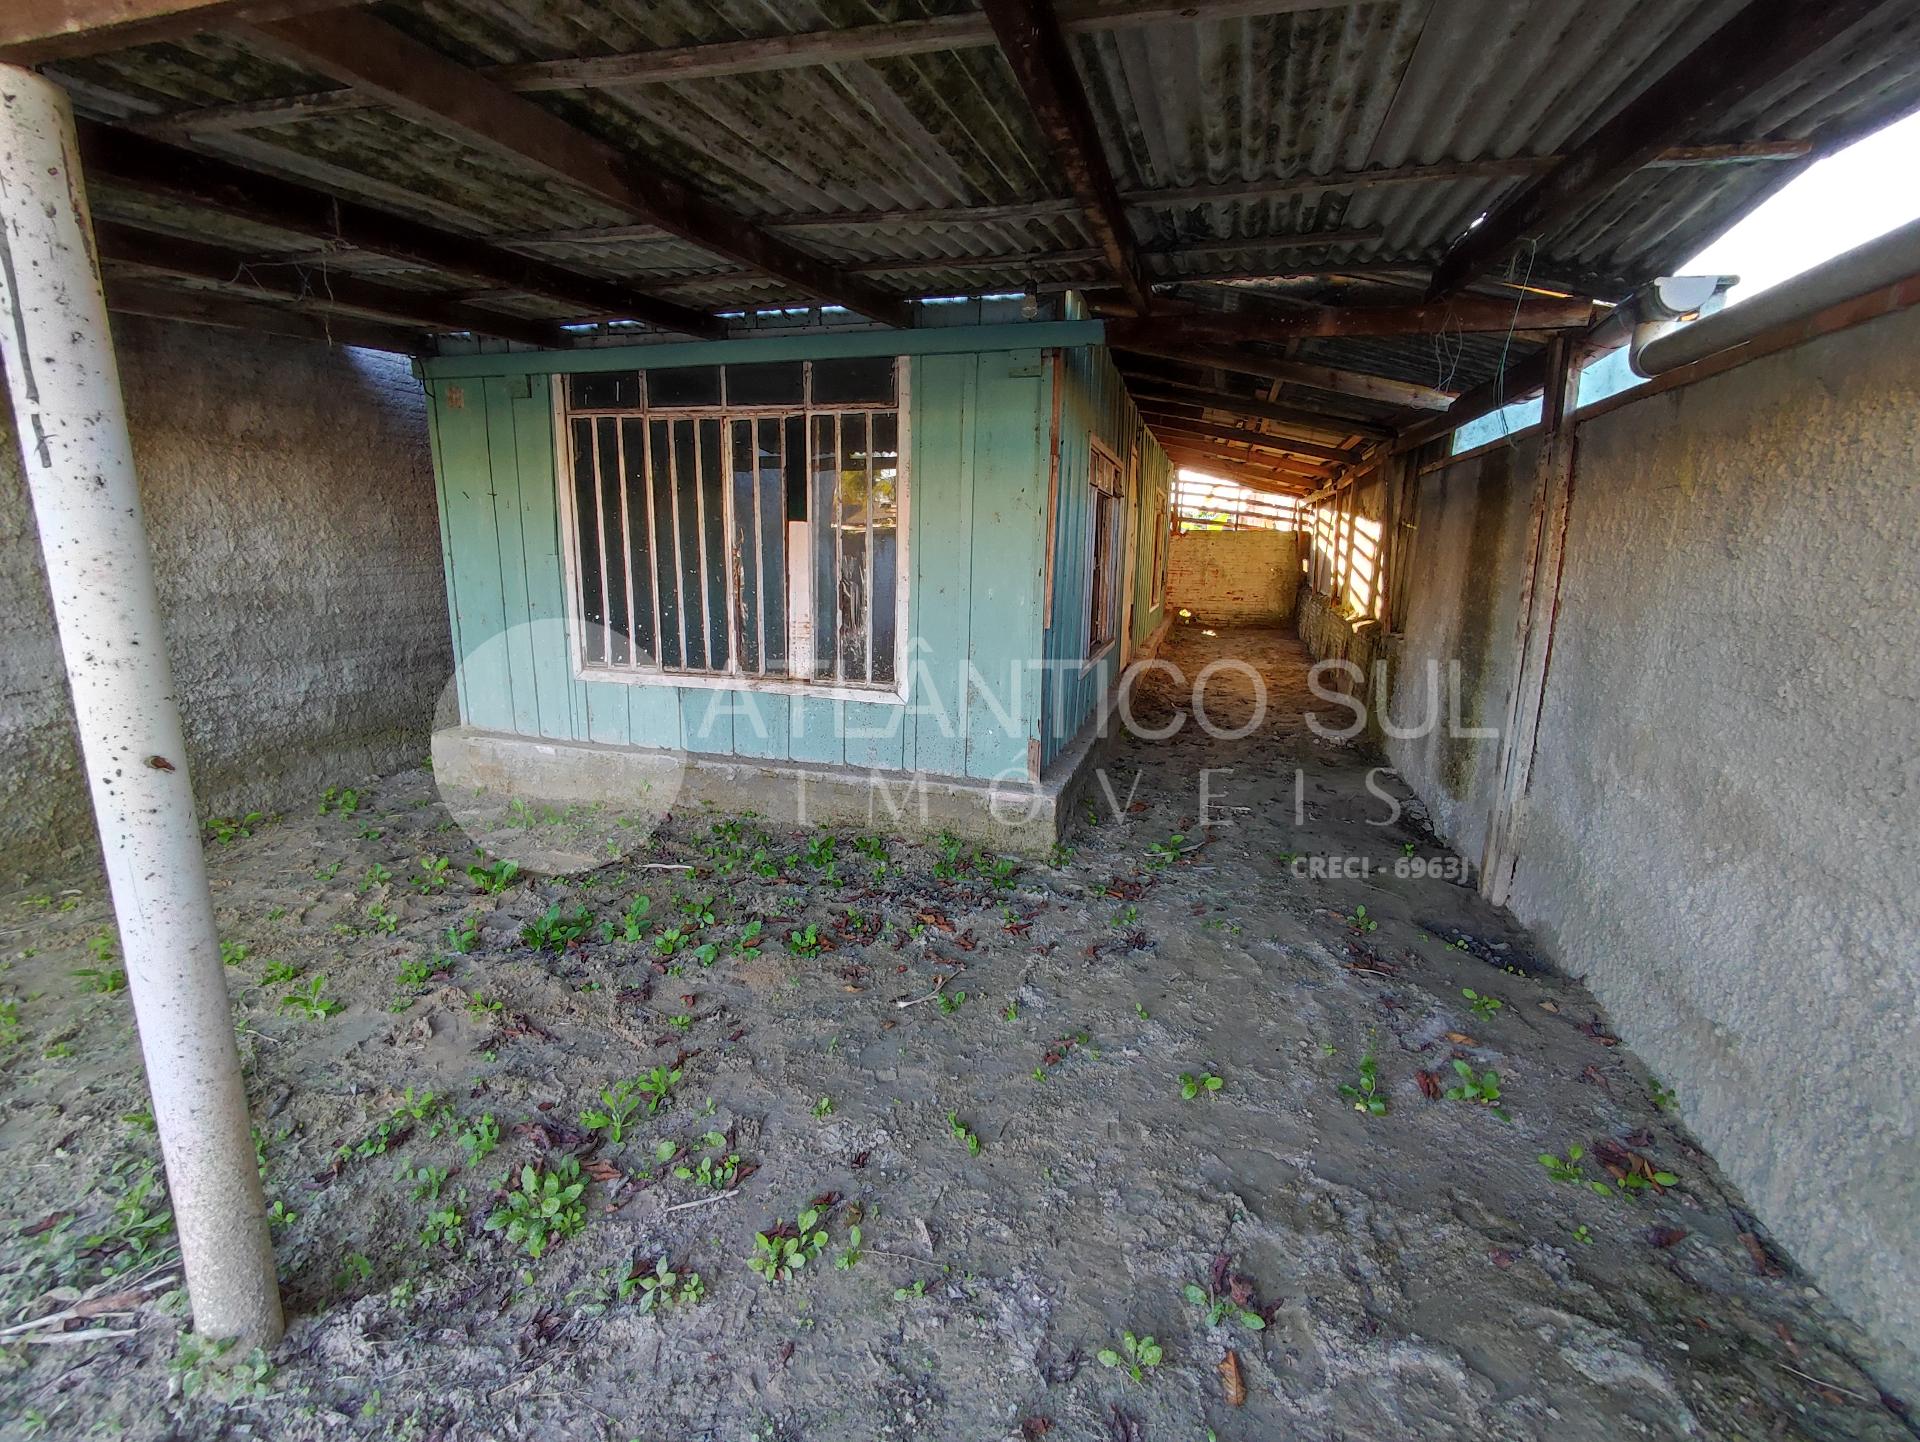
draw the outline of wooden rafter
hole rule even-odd
[[[432,346],[425,332],[372,322],[352,316],[325,314],[203,290],[193,290],[110,273],[103,280],[109,309],[118,313],[408,354],[429,354]]]
[[[1503,261],[1528,237],[1540,237],[1604,195],[1686,135],[1697,134],[1745,98],[1782,77],[1883,6],[1885,0],[1753,0],[1627,104],[1535,182],[1494,207],[1474,228],[1454,243],[1435,270],[1429,293],[1435,297],[1451,294]]]
[[[900,285],[903,298],[910,298],[914,288],[900,278],[936,273],[988,277],[987,283],[1023,288],[1036,280],[1059,280],[1076,287],[1096,285],[1104,280],[1104,253],[1091,247],[1050,251],[987,255],[896,257],[840,263],[840,268],[849,275],[890,277],[890,283]],[[752,279],[760,272],[725,265],[650,273],[647,284],[659,289],[695,284]],[[754,301],[754,305],[793,304],[805,298],[798,296],[769,297]],[[1222,338],[1238,339],[1237,333]],[[1514,303],[1504,302],[1510,312]]]
[[[1082,209],[1087,226],[1104,254],[1109,271],[1136,313],[1143,315],[1152,309],[1152,294],[1137,252],[1131,226],[1065,36],[1048,0],[982,0],[982,6],[1052,157]]]
[[[1298,406],[1291,406],[1141,370],[1136,366],[1123,366],[1122,372],[1129,390],[1139,400],[1161,400],[1168,403],[1197,405],[1216,412],[1269,422],[1306,433],[1306,438],[1357,434],[1371,438],[1385,438],[1391,434],[1390,430],[1343,418],[1332,417]]]
[[[1425,334],[1499,333],[1585,328],[1593,319],[1594,307],[1589,300],[1508,300],[1459,297],[1425,304],[1394,306],[1343,306],[1301,305],[1284,308],[1268,303],[1230,312],[1185,308],[1155,316],[1154,329],[1170,343],[1259,342],[1276,343],[1296,338],[1386,336]]]
[[[1328,465],[1255,451],[1214,440],[1204,435],[1183,432],[1163,425],[1149,425],[1164,447],[1181,447],[1193,452],[1284,475],[1314,479],[1323,478],[1331,472]]]
[[[1148,424],[1193,432],[1224,441],[1247,444],[1257,448],[1323,461],[1343,461],[1353,459],[1353,453],[1345,448],[1312,440],[1282,435],[1208,417],[1201,404],[1164,400],[1136,395],[1136,403]]]
[[[479,73],[499,85],[518,91],[618,89],[689,80],[989,47],[998,43],[992,26],[984,14],[972,13],[686,44],[612,55],[482,67]],[[1061,29],[1075,35],[1161,24],[1206,21],[1349,7],[1364,0],[1191,0],[1179,5],[1157,0],[1071,0],[1057,8]],[[351,87],[265,101],[214,106],[180,116],[181,121],[209,131],[249,129],[379,107],[381,100]]]
[[[1327,463],[1292,457],[1287,453],[1260,447],[1249,447],[1218,438],[1207,432],[1188,431],[1161,421],[1148,421],[1149,427],[1164,445],[1182,445],[1192,447],[1223,458],[1234,459],[1246,464],[1265,465],[1290,474],[1318,476],[1326,473]]]
[[[635,292],[623,284],[591,278],[314,189],[84,120],[79,125],[83,171],[94,179],[216,211],[329,244],[343,244],[420,266],[472,276],[520,293],[539,296],[578,309],[583,316],[622,316],[704,339],[725,335],[724,322],[699,311]]]
[[[996,224],[1026,218],[1053,218],[1078,213],[1078,202],[1046,202],[1031,206],[998,206],[890,212],[839,212],[779,218],[764,222],[768,229],[800,232],[826,228],[858,231],[895,225],[916,229],[977,221]],[[1293,231],[1257,232],[1232,239],[1184,241],[1138,252],[1143,261],[1161,258],[1191,259],[1224,252],[1288,251],[1357,244],[1381,238],[1382,232],[1376,225],[1323,231]],[[499,242],[527,246],[602,244],[624,245],[669,239],[667,232],[656,226],[623,224],[518,233],[496,237]],[[160,134],[165,127],[142,125],[134,127],[144,134]],[[1401,262],[1401,271],[1419,262]]]
[[[0,13],[0,60],[19,65],[31,65],[175,38],[246,20],[274,20],[306,12],[335,8],[357,0],[8,0]]]
[[[1327,473],[1316,473],[1310,476],[1295,476],[1265,471],[1240,462],[1181,445],[1171,445],[1164,448],[1176,467],[1190,467],[1233,480],[1249,488],[1275,494],[1297,497],[1306,495],[1329,479]]]
[[[911,308],[895,297],[783,242],[760,226],[725,209],[638,156],[624,152],[490,81],[367,13],[344,11],[240,28],[246,42],[376,96],[407,117],[486,152],[535,167],[701,248],[781,279],[817,301],[838,305],[894,326],[911,324]]]
[[[1107,342],[1116,348],[1203,366],[1208,366],[1386,404],[1437,410],[1450,405],[1455,397],[1449,392],[1405,381],[1279,357],[1232,346],[1193,343],[1163,337],[1158,319],[1109,321],[1106,330]]]
[[[152,234],[107,221],[96,226],[96,238],[101,259],[192,280],[204,281],[273,296],[303,308],[352,311],[394,325],[438,332],[468,331],[546,348],[565,348],[571,341],[559,325],[498,314],[429,293],[375,283],[315,267],[260,261],[226,248]]]
[[[1161,208],[1177,205],[1283,199],[1334,191],[1360,191],[1391,186],[1523,178],[1549,173],[1566,158],[1558,154],[1442,162],[1437,164],[1377,168],[1247,182],[1233,182],[1125,192],[1122,199],[1130,206]],[[1803,159],[1814,150],[1811,141],[1761,141],[1708,145],[1673,145],[1647,162],[1647,168],[1669,169]]]

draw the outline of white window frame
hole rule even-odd
[[[903,706],[908,692],[911,556],[911,357],[894,356],[898,457],[895,585],[894,680],[890,685],[755,674],[740,670],[734,585],[728,580],[729,670],[722,672],[675,669],[656,664],[588,662],[584,643],[586,626],[581,601],[576,487],[573,483],[575,457],[571,419],[613,415],[654,419],[718,418],[724,445],[732,446],[733,422],[804,415],[803,432],[810,444],[813,416],[890,409],[868,403],[836,405],[708,406],[570,409],[567,400],[569,373],[555,374],[551,384],[556,463],[554,481],[560,527],[571,672],[575,681],[780,694]],[[729,552],[735,526],[733,473],[723,465],[723,550]],[[811,397],[813,361],[806,361],[805,395]],[[652,458],[650,446],[645,459],[648,484],[652,485]],[[750,361],[714,362],[717,366],[754,364]],[[870,554],[868,597],[873,595]]]

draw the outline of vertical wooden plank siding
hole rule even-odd
[[[913,733],[913,769],[959,776],[966,771],[964,664],[969,655],[971,565],[975,455],[971,441],[978,417],[981,356],[965,354],[924,358],[915,362],[913,438],[915,456],[912,565],[909,718]]]
[[[1169,543],[1166,536],[1171,497],[1172,463],[1149,432],[1140,455],[1140,482],[1138,542],[1133,562],[1133,580],[1135,597],[1133,639],[1136,647],[1150,637],[1164,619],[1165,593],[1162,586],[1158,605],[1154,601],[1155,527],[1160,526],[1159,556],[1162,572],[1167,564]]]
[[[1048,476],[1041,443],[1051,420],[1043,409],[1042,358],[1038,351],[981,356],[978,375],[978,405],[974,439],[970,565],[966,775],[984,779],[1022,779],[1029,775],[1030,742],[1039,738],[1037,659],[1041,657],[1044,554],[1042,531]]]
[[[678,688],[682,738],[681,744],[689,751],[712,754],[733,754],[735,720],[733,712],[743,693],[717,689],[685,687]],[[606,683],[611,689],[626,690],[631,688],[623,684]]]
[[[741,690],[577,680],[574,675],[558,485],[567,462],[565,438],[555,436],[555,383],[544,373],[434,380],[430,425],[462,718],[476,727],[529,736],[981,777],[1025,776],[1041,726],[1042,677],[1033,663],[1042,648],[1052,386],[1044,353],[1031,350],[919,354],[911,365],[907,536],[910,562],[906,705]],[[1063,575],[1064,586],[1078,599],[1078,581]],[[982,684],[968,685],[970,662]],[[1084,457],[1071,467],[1083,480]]]
[[[553,473],[554,461],[551,379],[533,375],[524,395],[515,395],[510,402],[516,458],[514,481],[518,499],[520,551],[517,563],[522,574],[532,659],[532,684],[537,698],[539,735],[562,739],[584,734],[584,710],[576,714],[576,691],[571,676],[565,627],[566,608],[561,577],[559,525],[554,487],[521,484],[521,477]],[[502,570],[511,569],[515,558],[508,554]]]
[[[469,725],[511,732],[514,725],[511,683],[504,640],[505,620],[500,574],[500,548],[495,519],[495,482],[488,439],[489,412],[483,383],[446,383],[436,401],[440,464],[445,477],[441,499],[455,587],[450,600],[460,652],[464,717]]]
[[[748,692],[736,693],[740,704],[733,723],[733,745],[735,754],[768,759],[788,759],[790,755],[790,696]]]
[[[1085,666],[1090,620],[1090,559],[1093,506],[1090,475],[1090,440],[1098,439],[1120,457],[1132,481],[1127,496],[1128,551],[1122,557],[1121,593],[1134,597],[1131,642],[1142,642],[1160,622],[1163,610],[1151,607],[1154,508],[1169,484],[1171,466],[1156,440],[1140,424],[1137,410],[1105,347],[1085,346],[1064,350],[1059,370],[1058,431],[1054,461],[1058,477],[1053,533],[1053,589],[1044,648],[1050,674],[1043,700],[1042,763],[1051,763],[1093,717],[1102,699],[1119,680],[1119,645],[1093,666]],[[1137,442],[1138,465],[1126,465]]]
[[[436,397],[427,412],[430,455],[434,469],[437,512],[441,535],[444,575],[453,655],[456,661],[454,679],[461,722],[469,722],[465,667],[459,663],[464,654],[458,605],[459,587],[455,569],[456,552],[449,526],[450,510],[447,491],[448,468],[443,462],[440,435],[440,408]]]
[[[535,672],[535,649],[531,632],[526,567],[513,564],[513,557],[524,555],[516,418],[512,391],[527,388],[523,379],[495,377],[483,380],[493,520],[498,546],[503,631],[501,637],[508,674],[508,700],[516,733],[541,735],[538,688]]]

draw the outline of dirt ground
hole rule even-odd
[[[1387,827],[1364,753],[1314,738],[1299,643],[1278,633],[1186,631],[1169,653],[1190,675],[1215,656],[1244,656],[1270,678],[1272,709],[1250,737],[1128,743],[1051,865],[845,832],[766,834],[754,821],[681,814],[653,832],[607,811],[498,810],[475,831],[452,821],[426,770],[338,785],[355,791],[208,844],[290,1324],[270,1357],[217,1356],[188,1334],[137,1055],[100,881],[37,885],[4,900],[3,1055],[0,1430],[6,1437],[775,1440],[1159,1439],[1910,1438],[1902,1407],[1874,1384],[1874,1349],[1771,1244],[1650,1077],[1579,982],[1552,974],[1509,918],[1484,905],[1411,810]],[[525,1167],[563,1192],[579,1164],[578,1228],[534,1257],[487,1223]],[[582,1121],[614,1083],[653,1076],[668,1085],[656,1112],[637,1091],[619,1141]],[[494,857],[575,858],[570,876],[524,871],[493,895],[466,873]],[[554,904],[591,913],[584,937],[542,951],[522,937]],[[758,1232],[808,1252],[777,1281],[752,1270]],[[1246,719],[1250,692],[1228,672],[1208,692],[1217,724]],[[1314,857],[1370,857],[1370,877],[1314,877]],[[1461,1097],[1459,1064],[1499,1076],[1497,1101]],[[1171,715],[1172,691],[1155,678],[1141,720]],[[1148,1360],[1135,1381],[1124,1354],[1129,1331]],[[1203,768],[1217,825],[1199,824]]]

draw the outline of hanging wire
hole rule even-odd
[[[1502,414],[1503,437],[1511,434],[1511,428],[1504,414],[1504,380],[1511,346],[1537,255],[1538,237],[1529,237],[1527,241],[1526,270],[1520,280],[1508,329],[1503,338],[1500,358],[1495,376],[1495,390],[1496,414]],[[1512,279],[1516,257],[1508,264],[1508,280]]]

